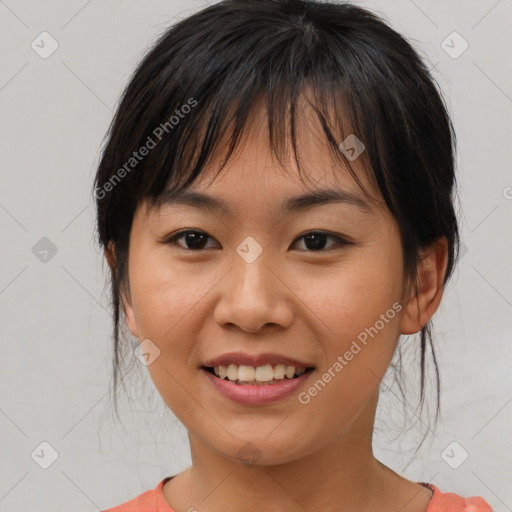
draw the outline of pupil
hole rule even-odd
[[[305,238],[305,242],[307,247],[314,250],[316,249],[320,249],[324,247],[327,236],[327,235],[320,233],[311,233],[313,234],[306,235]],[[309,243],[307,242],[312,242],[313,240],[313,243]],[[320,237],[320,241],[318,240]]]
[[[204,234],[198,233],[189,233],[185,235],[187,246],[188,244],[189,248],[196,249],[200,249],[202,246],[202,241],[204,244],[204,238],[205,238]]]

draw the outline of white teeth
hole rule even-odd
[[[293,377],[295,373],[295,367],[293,366],[287,366],[286,369],[285,373],[286,377],[290,379],[293,378]]]
[[[306,372],[306,368],[296,368],[295,366],[279,364],[273,366],[269,364],[256,367],[245,365],[237,365],[231,364],[227,366],[222,365],[214,367],[214,372],[216,376],[222,379],[226,378],[231,381],[239,383],[253,382],[258,383],[271,382],[277,380],[281,380],[285,378],[291,379],[295,376],[300,376]]]
[[[238,380],[238,366],[233,364],[231,364],[227,366],[227,375],[228,379],[233,381]]]
[[[274,368],[274,378],[279,380],[284,379],[286,371],[286,366],[282,364],[277,364]]]
[[[266,366],[261,366],[256,368],[255,373],[255,380],[261,382],[273,380],[274,376],[274,372],[271,365],[264,365]],[[239,379],[242,380],[250,380],[248,379]]]
[[[243,381],[254,381],[255,377],[255,368],[251,366],[241,365],[238,368],[238,380]]]

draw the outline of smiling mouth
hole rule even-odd
[[[269,385],[278,384],[284,381],[296,379],[304,374],[312,371],[315,367],[309,367],[301,368],[293,366],[280,364],[270,365],[271,364],[255,367],[251,366],[230,364],[231,365],[223,365],[212,367],[203,366],[202,369],[207,371],[218,378],[235,384],[250,385]]]

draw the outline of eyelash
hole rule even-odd
[[[355,245],[355,244],[339,236],[327,232],[316,230],[312,230],[301,235],[296,239],[294,240],[293,245],[299,240],[303,239],[308,235],[325,235],[326,237],[335,239],[338,243],[334,246],[327,249],[321,249],[316,251],[312,250],[305,250],[305,252],[327,252],[337,247],[344,246]],[[176,245],[180,248],[190,252],[200,252],[206,249],[191,249],[180,246],[177,241],[186,235],[192,233],[200,234],[212,239],[212,237],[205,232],[200,230],[186,229],[188,230],[183,230],[176,233],[164,240],[163,243],[169,245]]]

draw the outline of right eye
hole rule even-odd
[[[194,251],[198,251],[209,247],[205,247],[205,241],[209,238],[213,240],[208,234],[202,231],[198,230],[192,230],[183,230],[176,233],[170,237],[165,240],[164,244],[177,245],[185,250]],[[178,243],[178,240],[183,240],[188,247]]]

